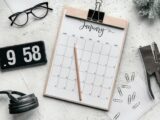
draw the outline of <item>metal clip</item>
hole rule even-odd
[[[94,10],[90,9],[89,10],[87,19],[91,21],[99,22],[103,22],[104,17],[105,13],[100,11],[100,9],[102,5],[102,0],[96,0],[95,7],[95,9]]]

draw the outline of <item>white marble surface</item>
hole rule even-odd
[[[95,0],[50,0],[49,2],[50,6],[54,9],[45,19],[37,21],[31,22],[26,26],[22,28],[9,27],[10,22],[7,17],[12,14],[9,8],[5,4],[4,0],[0,0],[0,47],[35,41],[40,40],[44,40],[45,42],[48,61],[47,65],[30,68],[22,69],[8,72],[0,73],[0,90],[9,89],[19,90],[28,93],[34,92],[39,98],[40,105],[39,109],[29,112],[25,114],[15,115],[8,115],[7,97],[0,97],[0,120],[110,120],[107,116],[106,112],[85,107],[64,102],[49,98],[43,97],[43,91],[49,67],[56,34],[62,10],[64,5],[72,6],[83,9],[94,8],[94,4]],[[137,72],[144,78],[144,73],[143,66],[140,59],[137,49],[140,45],[144,45],[152,43],[153,41],[157,42],[157,43],[160,48],[160,40],[159,42],[160,34],[160,20],[157,19],[154,24],[150,24],[148,21],[140,19],[137,15],[134,5],[131,0],[105,0],[103,4],[102,9],[108,15],[124,18],[129,21],[129,28],[126,42],[120,68],[120,71]],[[155,108],[151,109],[141,120],[159,120],[160,104],[157,104]]]

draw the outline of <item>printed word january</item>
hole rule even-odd
[[[86,24],[88,23],[84,21],[83,23],[84,24],[80,26],[79,29],[81,30],[85,29],[89,31],[89,32],[94,31],[96,31],[97,32],[99,37],[102,37],[104,32],[106,29],[96,26],[95,26],[91,24]]]

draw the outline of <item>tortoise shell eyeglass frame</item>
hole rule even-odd
[[[42,2],[44,3],[40,3],[31,8],[24,10],[25,11],[15,13],[10,16],[9,17],[10,21],[11,19],[11,24],[10,25],[12,26],[14,24],[21,27],[22,26],[26,25],[28,21],[29,18],[29,14],[31,14],[37,19],[43,19],[43,18],[47,16],[45,15],[47,15],[49,10],[53,10],[53,9],[48,7],[48,2]],[[34,10],[38,8],[41,8],[46,9],[46,10],[43,16],[38,16],[34,14],[36,13],[33,13],[33,9]],[[23,24],[18,24],[15,22],[18,17],[23,14],[25,13],[26,15],[26,22],[25,20]]]

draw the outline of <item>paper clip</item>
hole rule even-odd
[[[131,96],[132,95],[128,95],[128,104],[131,104],[132,99]]]
[[[113,99],[114,102],[122,103],[123,101],[124,100],[118,99]]]
[[[132,86],[126,85],[121,85],[122,88],[130,89],[131,87]]]
[[[117,87],[118,92],[120,96],[124,96],[123,95],[122,91],[120,87]]]
[[[136,92],[133,92],[132,97],[132,101],[134,101],[136,97]]]
[[[128,83],[129,81],[129,77],[128,73],[125,73],[125,78]]]
[[[137,103],[132,106],[132,109],[136,109],[140,104],[140,102]]]
[[[133,72],[131,76],[131,81],[134,81],[135,77],[135,72]]]
[[[117,120],[119,118],[120,114],[120,112],[119,112],[114,116],[113,120]]]

